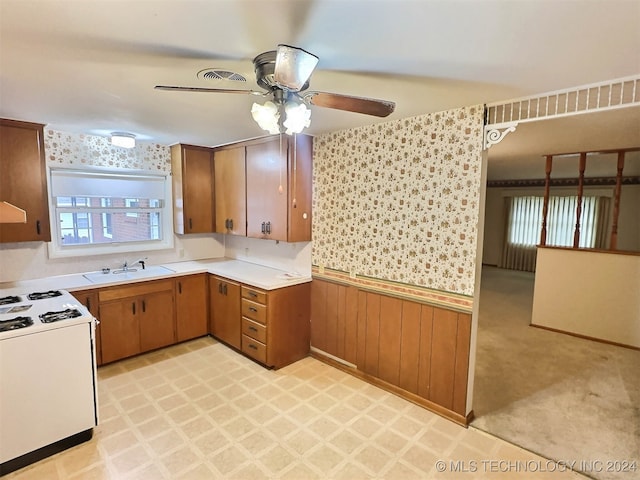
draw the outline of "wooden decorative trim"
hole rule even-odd
[[[402,389],[379,378],[363,372],[356,368],[352,368],[325,355],[317,349],[313,349],[310,353],[310,356],[324,363],[356,377],[370,384],[383,389],[430,411],[448,419],[462,426],[467,427],[474,417],[473,410],[466,417],[443,407],[426,399]]]
[[[362,290],[383,294],[424,304],[443,307],[458,312],[471,313],[473,308],[473,297],[455,293],[435,290],[424,287],[357,275],[355,279],[351,277],[348,272],[324,268],[322,274],[319,267],[314,265],[312,269],[312,277],[318,279],[349,286],[354,286]]]
[[[509,180],[491,180],[487,182],[487,188],[516,188],[539,187],[545,187],[545,179],[513,179]],[[585,177],[583,186],[616,186],[617,181],[617,177]],[[579,183],[579,178],[557,178],[555,179],[550,179],[550,187],[577,187]],[[628,176],[622,178],[621,185],[640,185],[640,176]]]
[[[569,335],[575,337],[593,341],[600,343],[621,347],[633,350],[640,351],[640,347],[625,344],[589,336],[567,331],[545,326],[534,324],[530,324],[531,327],[533,327],[553,332],[558,333]]]

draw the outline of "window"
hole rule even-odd
[[[534,272],[536,247],[540,241],[542,225],[544,197],[539,196],[520,196],[508,198],[507,233],[506,240],[501,267]],[[546,245],[573,247],[578,200],[578,196],[550,196],[547,215],[547,228]],[[609,205],[609,198],[600,196],[584,196],[582,200],[580,226],[579,248],[606,248],[606,239],[604,233],[608,225]]]
[[[54,239],[49,249],[52,257],[171,248],[173,243],[170,202],[166,177],[157,175],[108,173],[89,171],[51,170],[52,220]]]

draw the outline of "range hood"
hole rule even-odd
[[[26,212],[23,210],[9,203],[4,201],[0,201],[0,224],[5,223],[26,223]]]

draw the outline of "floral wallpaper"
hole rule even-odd
[[[45,128],[44,140],[46,161],[48,166],[79,167],[93,166],[142,170],[169,174],[171,170],[170,147],[147,142],[137,142],[136,147],[129,149],[111,146],[107,137],[79,134],[65,133]]]
[[[479,207],[483,124],[483,107],[479,105],[445,112],[430,114],[326,134],[314,139],[313,205],[314,213],[312,263],[317,266],[347,272],[351,275],[369,277],[465,295],[473,296]]]

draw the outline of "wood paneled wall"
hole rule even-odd
[[[374,292],[362,290],[355,286],[314,279],[311,288],[311,347],[355,365],[364,378],[375,379],[395,392],[462,423],[467,423],[466,408],[467,384],[471,327],[471,315]]]

